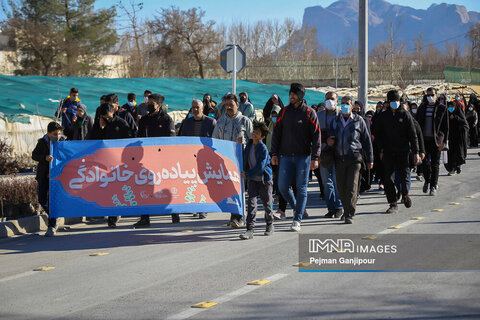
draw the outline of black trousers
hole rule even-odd
[[[423,162],[423,166],[422,170],[424,174],[425,182],[430,184],[430,187],[436,187],[438,183],[440,158],[441,151],[439,151],[437,146],[434,140],[425,139],[425,146],[426,156]]]
[[[409,183],[409,173],[410,169],[409,160],[409,152],[401,153],[393,153],[385,152],[383,158],[384,178],[384,182],[385,191],[388,203],[392,204],[397,202],[395,182],[395,170],[400,174],[401,192],[403,196],[408,195]]]
[[[41,206],[48,215],[49,215],[49,180],[47,179],[40,179],[36,182],[38,182],[38,201]],[[56,228],[57,220],[56,218],[49,218],[48,221],[48,227]]]

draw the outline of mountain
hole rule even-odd
[[[413,50],[414,46],[413,39],[418,38],[420,31],[423,36],[425,47],[430,43],[434,44],[439,50],[444,51],[446,40],[450,43],[457,42],[462,52],[465,45],[469,43],[466,35],[471,25],[480,22],[480,13],[467,10],[465,6],[449,4],[433,4],[427,9],[416,9],[406,6],[392,4],[384,0],[369,0],[369,49],[372,49],[379,41],[386,41],[388,37],[386,25],[392,21],[394,26],[399,25],[395,41],[407,41],[407,50]],[[305,9],[303,19],[303,26],[313,27],[317,28],[317,39],[323,48],[329,49],[333,54],[342,54],[347,46],[357,44],[358,32],[358,14],[359,0],[340,0],[325,8],[318,6],[309,7]]]

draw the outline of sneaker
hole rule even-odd
[[[231,228],[236,229],[240,227],[244,226],[244,224],[243,220],[232,220],[230,224]]]
[[[56,227],[48,227],[48,228],[45,234],[45,237],[53,237],[56,233]]]
[[[239,236],[242,240],[246,240],[253,239],[253,229],[249,229],[251,230],[247,230],[244,234],[240,234],[240,236]]]
[[[429,183],[425,181],[423,188],[423,193],[427,193],[428,191]]]
[[[398,208],[397,204],[390,204],[390,206],[388,210],[385,212],[388,214],[394,214],[398,213]]]
[[[290,228],[291,231],[298,232],[301,230],[300,222],[295,220],[294,220]]]
[[[285,217],[285,212],[284,212],[279,209],[274,213],[273,212],[273,216],[274,220],[283,220],[282,217],[282,215],[284,219]]]
[[[456,169],[456,174],[460,174],[461,172],[461,168],[460,167]]]
[[[347,224],[352,224],[353,222],[353,220],[349,217],[345,217],[345,219],[344,223]]]
[[[305,209],[303,216],[302,215],[302,219],[310,218],[309,217],[309,215]]]
[[[206,219],[207,218],[207,214],[205,213],[200,213],[199,215],[198,213],[198,218],[201,219]]]
[[[274,232],[274,228],[273,224],[267,224],[266,229],[266,231],[264,233],[265,236],[271,236]]]
[[[449,171],[447,175],[448,176],[452,176],[456,174],[454,170],[450,171]]]
[[[150,221],[146,219],[141,219],[133,225],[133,228],[137,228],[148,227],[150,226]]]
[[[404,195],[402,199],[405,207],[408,208],[410,208],[412,206],[412,202],[411,198],[407,195]]]
[[[421,175],[417,175],[416,178],[417,181],[424,182],[424,177]]]
[[[432,196],[436,196],[437,192],[437,189],[434,187],[433,186],[430,190],[430,191],[429,195]]]
[[[341,221],[344,221],[345,220],[345,216],[343,213],[340,218]]]
[[[324,218],[333,218],[335,216],[335,212],[331,211],[328,211],[330,212],[326,212],[328,213],[324,215]]]
[[[379,190],[384,190],[384,185],[383,184],[379,184]]]
[[[335,218],[340,218],[343,214],[343,209],[341,208],[337,208],[339,209],[335,209]]]

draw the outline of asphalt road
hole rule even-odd
[[[436,270],[442,270],[454,261],[458,269],[447,272],[301,272],[293,265],[299,261],[298,234],[289,231],[290,220],[276,223],[276,233],[270,237],[263,236],[264,221],[260,218],[254,240],[242,241],[238,236],[241,231],[228,229],[225,225],[228,214],[209,214],[205,221],[183,214],[181,224],[170,224],[170,216],[153,217],[152,228],[135,230],[130,227],[137,219],[132,217],[121,220],[116,230],[107,229],[105,224],[80,224],[59,232],[54,238],[32,235],[0,240],[0,319],[7,319],[300,319],[480,319],[480,251],[477,243],[464,241],[460,235],[480,235],[480,158],[477,149],[469,149],[469,158],[460,175],[448,177],[442,167],[437,197],[422,194],[422,183],[414,181],[412,185],[413,207],[409,210],[400,205],[400,213],[395,215],[382,214],[388,208],[385,197],[379,190],[371,190],[360,198],[354,225],[345,225],[338,220],[321,218],[326,213],[315,179],[310,185],[307,209],[311,217],[302,223],[302,234],[376,236],[374,243],[389,235],[400,236],[409,251],[400,258],[390,257],[391,268],[411,262],[413,271],[425,261]],[[419,249],[420,242],[407,235],[439,235],[439,240],[428,243],[429,251]],[[211,308],[190,308],[200,302],[217,302]],[[246,285],[252,280],[270,280],[265,285]],[[444,234],[454,235],[448,243],[441,240]],[[56,268],[48,271],[32,271],[43,266]],[[104,255],[90,256],[99,253],[109,253]],[[444,209],[436,213],[431,209]],[[290,209],[286,215],[293,216]],[[401,225],[399,229],[388,228]]]

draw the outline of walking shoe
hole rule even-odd
[[[199,219],[206,219],[207,217],[207,213],[199,213],[198,216]]]
[[[345,216],[343,213],[340,218],[341,221],[344,221],[345,220]]]
[[[424,181],[424,177],[421,175],[417,175],[416,177],[417,181],[423,182]]]
[[[273,212],[273,216],[274,220],[283,220],[285,217],[285,212],[284,212],[279,209],[274,213]],[[283,215],[283,219],[282,217]]]
[[[423,193],[427,193],[428,191],[429,184],[426,180],[423,187]]]
[[[351,217],[345,217],[345,219],[344,223],[347,224],[352,224],[353,223],[353,219],[352,221]]]
[[[309,215],[305,209],[303,216],[302,215],[302,219],[310,218],[309,217]]]
[[[324,215],[324,218],[333,218],[335,216],[335,212],[333,211],[328,211],[330,212],[326,212],[328,213]]]
[[[407,195],[403,196],[403,200],[402,198],[404,204],[406,208],[410,208],[412,206],[412,202],[411,198]]]
[[[379,184],[379,190],[384,190],[384,185],[383,184]]]
[[[236,229],[240,227],[244,226],[244,224],[243,220],[239,219],[241,220],[232,220],[230,224],[231,228]]]
[[[274,228],[273,224],[267,224],[266,229],[266,231],[264,233],[265,236],[271,236],[274,232]]]
[[[56,233],[56,227],[48,227],[48,228],[45,234],[45,237],[53,237]]]
[[[242,240],[246,240],[253,239],[253,229],[251,229],[247,230],[244,234],[240,234],[239,236]]]
[[[172,214],[172,223],[176,224],[180,223],[180,218],[179,214]]]
[[[116,225],[117,221],[116,217],[109,217],[108,220],[108,227],[111,228],[116,228]]]
[[[461,168],[460,167],[456,169],[456,173],[459,174],[461,173]]]
[[[340,218],[343,214],[343,209],[341,208],[337,208],[339,209],[335,209],[335,218]]]
[[[456,174],[454,170],[450,171],[449,171],[447,175],[448,176],[452,176]]]
[[[390,206],[388,210],[385,212],[388,214],[394,214],[398,213],[398,208],[397,204],[390,204]]]
[[[141,219],[133,225],[133,228],[137,228],[148,227],[150,226],[150,221],[146,219]]]
[[[300,223],[299,221],[294,220],[291,225],[290,230],[296,232],[300,232],[301,228]]]
[[[434,187],[433,186],[430,190],[430,191],[429,195],[432,196],[436,196],[437,192],[437,189]]]

